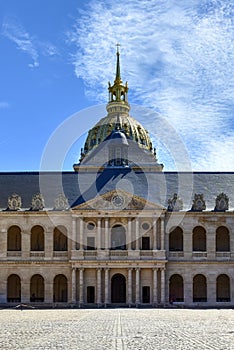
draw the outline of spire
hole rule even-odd
[[[108,86],[109,96],[109,102],[107,106],[107,109],[108,113],[115,113],[116,115],[117,109],[119,112],[119,106],[117,107],[116,103],[121,103],[121,109],[122,113],[128,113],[130,109],[130,108],[127,97],[128,89],[127,81],[124,85],[121,79],[120,66],[120,54],[119,49],[120,45],[118,42],[116,45],[117,49],[116,54],[117,58],[116,65],[116,75],[113,86],[109,81],[109,88]]]
[[[120,54],[119,49],[120,45],[118,42],[116,45],[117,49],[116,56],[117,56],[116,71],[116,77],[114,83],[116,84],[120,84],[122,83],[120,71],[120,60],[119,58]]]

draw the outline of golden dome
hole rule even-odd
[[[113,113],[109,114],[105,117],[100,120],[88,133],[84,148],[84,156],[89,153],[92,149],[108,138],[108,136],[116,129],[117,123],[120,130],[125,133],[127,139],[135,141],[140,147],[147,150],[152,151],[152,143],[148,134],[148,131],[136,120],[129,115],[125,113],[117,115]]]

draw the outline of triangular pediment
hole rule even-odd
[[[141,197],[137,196],[125,191],[121,190],[112,190],[112,191],[105,193],[77,206],[72,208],[74,210],[132,210],[163,210],[164,208],[163,206],[150,202]]]

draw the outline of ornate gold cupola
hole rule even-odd
[[[117,50],[116,54],[117,58],[116,67],[116,75],[113,86],[109,81],[109,89],[108,87],[109,95],[109,103],[108,103],[106,108],[109,115],[119,113],[126,113],[128,114],[130,110],[130,107],[128,103],[128,88],[127,81],[124,86],[123,83],[121,79],[120,66],[120,55],[119,48],[120,44],[117,44]]]

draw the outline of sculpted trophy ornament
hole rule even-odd
[[[21,209],[22,203],[21,198],[20,196],[16,194],[12,194],[12,195],[8,197],[8,210],[16,211]]]
[[[183,203],[182,199],[179,198],[177,194],[178,193],[174,193],[173,198],[170,198],[168,201],[168,209],[166,210],[171,211],[179,211],[183,209]]]
[[[219,211],[223,212],[229,209],[229,200],[228,196],[224,193],[220,193],[216,198],[215,206],[214,211]]]
[[[60,193],[56,199],[55,198],[55,203],[54,210],[65,210],[69,208],[67,207],[69,207],[67,198],[63,195],[65,194]]]
[[[44,204],[44,200],[41,194],[39,193],[37,194],[35,194],[32,198],[31,206],[31,210],[37,211],[39,210],[43,210],[45,205]]]
[[[206,206],[205,201],[203,197],[203,194],[195,194],[194,197],[193,204],[191,210],[192,211],[202,211],[206,209]]]

